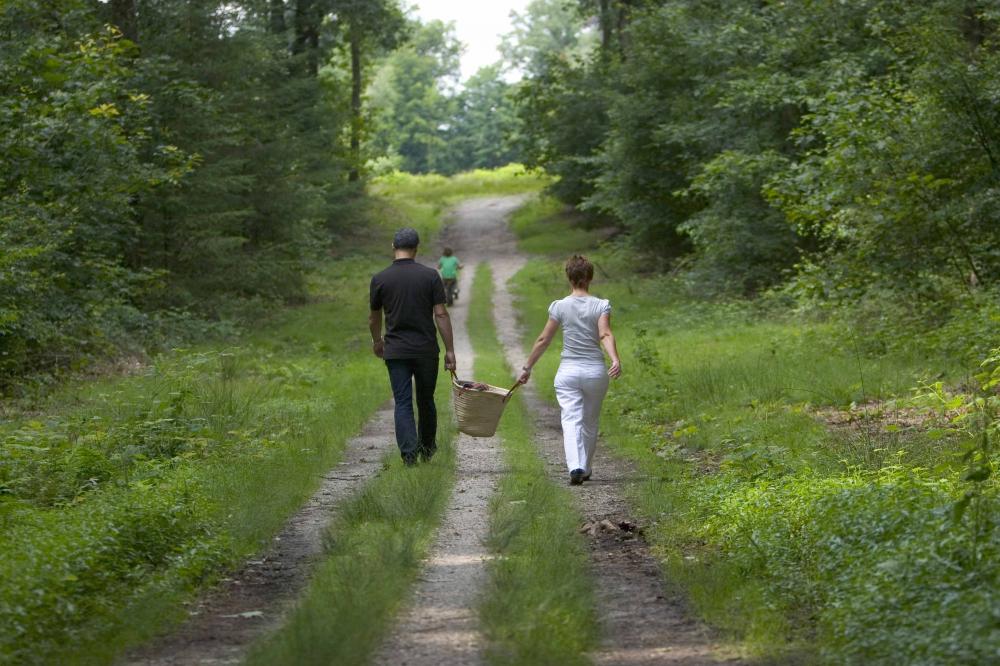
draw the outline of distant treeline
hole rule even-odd
[[[366,0],[215,2],[207,0],[53,0],[5,0],[0,13],[0,390],[14,378],[74,366],[112,350],[145,348],[167,335],[267,303],[304,298],[304,271],[349,219],[345,208],[361,179],[362,91],[372,60],[406,39],[407,23],[395,1]]]
[[[518,91],[525,160],[561,178],[554,191],[567,202],[610,217],[627,230],[636,247],[650,249],[667,266],[688,265],[692,282],[707,291],[751,294],[786,284],[800,295],[855,304],[874,294],[907,304],[908,310],[889,315],[932,320],[943,304],[994,288],[1000,279],[1000,67],[997,2],[967,0],[804,0],[796,2],[725,0],[581,0],[577,5],[580,34],[591,34],[599,45],[583,56],[553,42],[528,62],[529,81]],[[566,1],[538,0],[529,4],[528,30],[566,12]]]

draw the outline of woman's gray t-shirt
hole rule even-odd
[[[563,347],[561,359],[565,361],[589,364],[599,363],[604,365],[604,355],[601,349],[598,328],[598,321],[601,315],[611,313],[610,301],[592,296],[571,296],[552,302],[548,310],[549,318],[559,323],[563,330]]]

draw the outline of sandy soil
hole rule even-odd
[[[381,469],[381,460],[388,451],[395,450],[392,403],[382,407],[368,422],[360,435],[349,441],[340,463],[324,475],[320,488],[288,522],[264,554],[247,562],[190,607],[188,620],[176,631],[126,656],[122,663],[164,666],[176,666],[194,664],[236,664],[241,662],[247,649],[254,640],[280,626],[286,612],[304,587],[315,563],[322,553],[323,538],[339,504],[353,495]]]

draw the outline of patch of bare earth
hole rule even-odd
[[[456,485],[416,588],[375,659],[375,663],[388,665],[433,666],[483,663],[484,639],[479,629],[477,609],[479,597],[487,575],[485,564],[491,554],[484,545],[489,525],[489,503],[504,468],[501,446],[497,438],[474,438],[460,434],[456,440]],[[453,224],[445,231],[442,241],[451,246],[465,266],[460,277],[460,298],[450,310],[455,337],[459,378],[472,378],[474,355],[467,333],[468,301],[476,265],[491,256],[492,245],[488,233],[497,228],[504,228],[507,216],[520,205],[521,197],[507,197],[500,199],[476,200],[459,205],[453,212]]]
[[[869,402],[857,405],[853,405],[848,409],[841,409],[834,407],[823,407],[813,410],[813,415],[829,429],[836,431],[864,429],[891,432],[917,432],[939,427],[960,414],[954,411],[942,414],[926,408],[902,405],[892,402]]]
[[[336,513],[337,507],[354,494],[381,469],[383,455],[395,448],[393,430],[393,412],[390,404],[381,408],[367,423],[361,434],[349,441],[340,463],[324,475],[320,488],[287,523],[268,549],[258,557],[248,561],[189,607],[189,618],[177,630],[126,656],[122,663],[139,665],[176,666],[192,664],[241,664],[250,645],[261,636],[279,627],[295,599],[305,586],[315,563],[322,557],[324,535]]]
[[[692,665],[736,661],[725,656],[708,628],[694,618],[681,595],[664,584],[662,569],[642,536],[642,525],[633,515],[625,496],[627,485],[643,480],[635,467],[627,461],[610,455],[599,446],[592,479],[572,489],[578,510],[587,520],[581,528],[589,535],[594,589],[602,631],[602,646],[590,656],[596,664],[651,664]],[[494,278],[494,312],[498,330],[508,362],[512,368],[520,368],[525,359],[512,294],[507,286],[508,281],[525,264],[526,258],[518,252],[514,237],[504,224],[484,234],[494,245],[491,260]],[[568,471],[565,466],[559,409],[540,399],[531,383],[525,386],[524,395],[530,410],[535,415],[539,449],[550,477],[557,483],[568,483]],[[559,353],[556,348],[547,353]]]

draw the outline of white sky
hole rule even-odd
[[[523,12],[529,0],[409,0],[412,5],[416,5],[412,13],[423,20],[437,19],[454,22],[457,37],[466,46],[461,61],[462,78],[463,82],[481,67],[497,62],[501,56],[497,48],[500,42],[500,36],[511,30],[509,13],[513,10]]]

